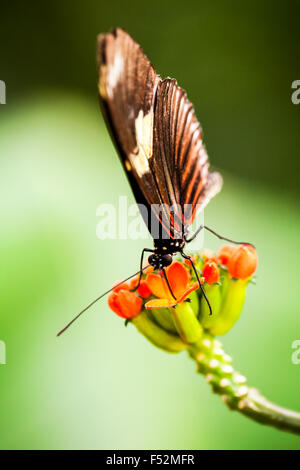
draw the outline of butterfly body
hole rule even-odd
[[[154,249],[152,254],[148,258],[149,264],[155,268],[160,270],[170,265],[173,260],[173,256],[177,253],[181,253],[185,245],[185,241],[182,239],[175,239],[177,240],[169,239],[164,239],[154,239]]]
[[[181,239],[155,239],[154,242],[155,252],[158,254],[162,254],[166,253],[175,254],[178,252],[182,251],[185,245],[185,240]]]

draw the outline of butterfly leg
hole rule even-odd
[[[176,297],[173,292],[168,279],[166,274],[165,269],[166,268],[162,267],[162,270],[164,278],[167,284],[169,290],[172,296],[175,300],[177,300]]]
[[[154,253],[154,250],[152,249],[144,248],[142,251],[140,262],[140,267],[139,278],[138,283],[135,289],[136,291],[139,288],[142,276],[143,270],[143,266],[144,256],[146,252],[153,253]]]
[[[196,231],[190,238],[184,240],[188,243],[194,240],[196,237],[200,232],[200,231],[204,229],[207,230],[211,233],[217,237],[222,240],[227,241],[234,244],[246,244],[254,246],[254,245],[248,242],[239,241],[235,241],[226,237],[222,236],[210,228],[204,225],[200,225],[200,226]]]
[[[204,225],[200,225],[194,234],[189,238],[185,238],[185,242],[189,243],[189,242],[193,241],[200,232],[204,229]]]
[[[197,280],[201,289],[203,295],[206,301],[209,308],[210,314],[211,316],[212,314],[212,309],[209,301],[207,297],[204,289],[200,281],[200,279],[195,265],[191,257],[181,252],[181,254],[184,259],[188,259],[191,263],[193,269]]]

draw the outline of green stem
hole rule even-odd
[[[153,321],[151,319],[146,313],[148,312],[142,311],[139,315],[131,320],[131,323],[135,325],[139,332],[143,334],[151,343],[160,348],[168,352],[177,353],[181,351],[186,348],[186,346],[177,335],[167,332]]]
[[[240,407],[239,411],[245,415],[263,424],[267,424],[275,427],[281,430],[291,432],[300,435],[300,413],[279,406],[269,401],[259,393],[259,391],[254,388],[250,388],[247,398],[240,402]]]
[[[232,368],[232,358],[225,353],[220,342],[209,335],[205,335],[194,345],[190,346],[188,350],[191,357],[196,361],[198,372],[205,376],[206,381],[211,384],[213,391],[221,396],[223,401],[232,410],[238,411],[254,420],[266,425],[269,425],[281,430],[291,432],[300,435],[300,413],[281,407],[269,401],[264,397],[254,388],[248,387],[246,378]]]

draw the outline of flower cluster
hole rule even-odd
[[[258,260],[255,248],[251,245],[244,244],[237,247],[224,244],[216,254],[208,249],[192,256],[192,260],[203,288],[209,301],[212,311],[211,315],[208,304],[202,293],[191,262],[187,260],[176,259],[166,270],[167,282],[161,272],[155,272],[152,267],[144,270],[140,283],[138,275],[128,282],[117,285],[108,298],[108,303],[111,309],[119,316],[130,321],[152,342],[163,349],[174,352],[182,350],[188,345],[196,343],[204,332],[214,336],[225,334],[233,325],[240,315],[244,303],[247,286],[257,268]]]

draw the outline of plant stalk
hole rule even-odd
[[[232,368],[232,358],[224,352],[221,343],[212,336],[206,334],[195,344],[189,346],[188,350],[189,354],[196,362],[198,372],[205,376],[206,381],[212,386],[213,391],[221,396],[223,401],[231,410],[235,410],[262,424],[272,426],[280,430],[294,433],[300,435],[300,413],[295,411],[284,408],[267,400],[258,390],[252,387],[248,387],[246,378]]]

